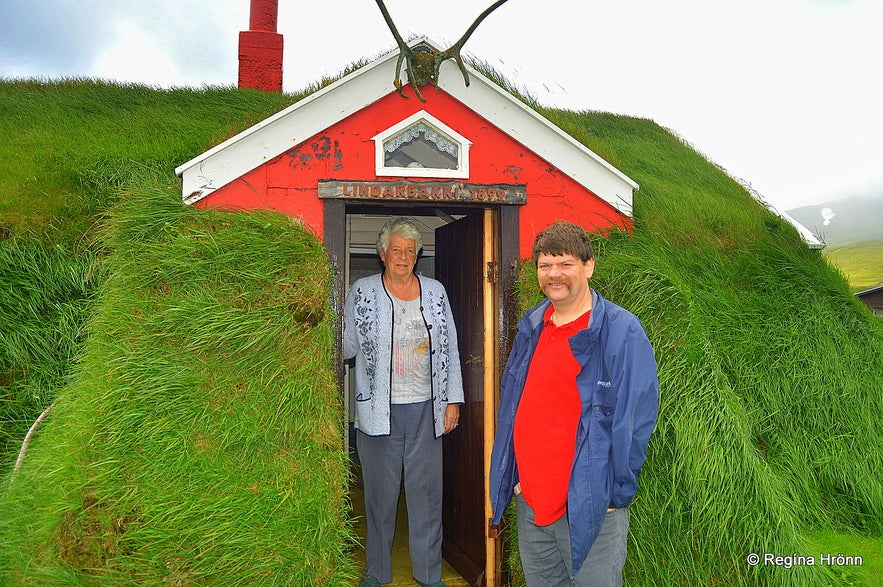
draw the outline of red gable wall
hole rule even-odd
[[[560,219],[570,220],[590,230],[629,226],[629,219],[582,186],[524,147],[492,124],[440,90],[436,91],[430,86],[422,91],[428,102],[420,102],[414,97],[406,100],[393,93],[293,147],[288,151],[213,192],[198,203],[202,206],[218,206],[239,209],[271,208],[301,219],[320,239],[323,234],[323,203],[318,197],[318,180],[381,181],[401,178],[377,177],[375,173],[375,147],[373,137],[420,110],[425,110],[471,141],[470,160],[470,177],[461,181],[479,184],[523,184],[527,186],[527,203],[520,207],[520,250],[523,257],[529,257],[534,236],[552,221]]]

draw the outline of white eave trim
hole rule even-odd
[[[826,244],[810,230],[807,228],[794,218],[785,212],[780,210],[769,204],[767,204],[767,208],[791,224],[798,232],[810,249],[820,250],[826,248]]]
[[[212,192],[292,148],[344,118],[359,111],[394,89],[391,75],[387,80],[376,73],[366,75],[395,59],[395,53],[367,65],[250,127],[176,168],[175,173],[183,179],[182,193],[183,201],[189,204],[204,198]]]
[[[821,250],[826,248],[826,243],[820,238],[794,218],[771,203],[766,200],[763,196],[748,184],[740,182],[749,194],[759,203],[764,206],[767,210],[791,224],[799,234],[810,249],[817,250]]]
[[[448,93],[491,122],[524,146],[548,161],[561,171],[597,195],[621,213],[632,216],[632,193],[640,188],[638,184],[604,159],[470,66],[466,65],[470,75],[471,85],[466,87],[462,76],[455,64],[447,62],[442,67],[439,83]],[[470,99],[470,92],[476,92],[479,85],[498,100],[482,100]],[[591,171],[601,171],[592,175]]]
[[[193,203],[350,115],[359,111],[395,90],[392,83],[398,53],[396,49],[229,139],[176,168],[175,173],[183,178],[182,197],[185,203]],[[523,145],[627,216],[632,216],[632,195],[639,185],[595,153],[467,64],[471,85],[467,88],[456,63],[444,62],[439,75],[439,87]],[[438,45],[423,37],[411,41],[412,46],[422,43]],[[424,91],[435,91],[430,85]]]

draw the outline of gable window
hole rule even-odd
[[[404,120],[374,137],[376,160],[376,175],[381,176],[403,176],[457,178],[469,178],[468,153],[471,142],[425,111],[421,111]]]

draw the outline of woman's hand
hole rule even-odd
[[[444,431],[446,434],[452,431],[457,427],[459,422],[460,408],[460,404],[449,404],[446,408],[444,419]]]

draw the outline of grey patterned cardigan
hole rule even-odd
[[[392,326],[393,302],[382,281],[382,273],[356,280],[346,297],[343,344],[344,359],[355,358],[355,427],[364,433],[373,436],[390,434],[390,409]],[[435,437],[441,437],[444,432],[444,413],[448,404],[464,403],[464,397],[456,329],[446,291],[440,281],[417,275],[420,288],[421,311],[429,334],[430,346],[430,363]]]

